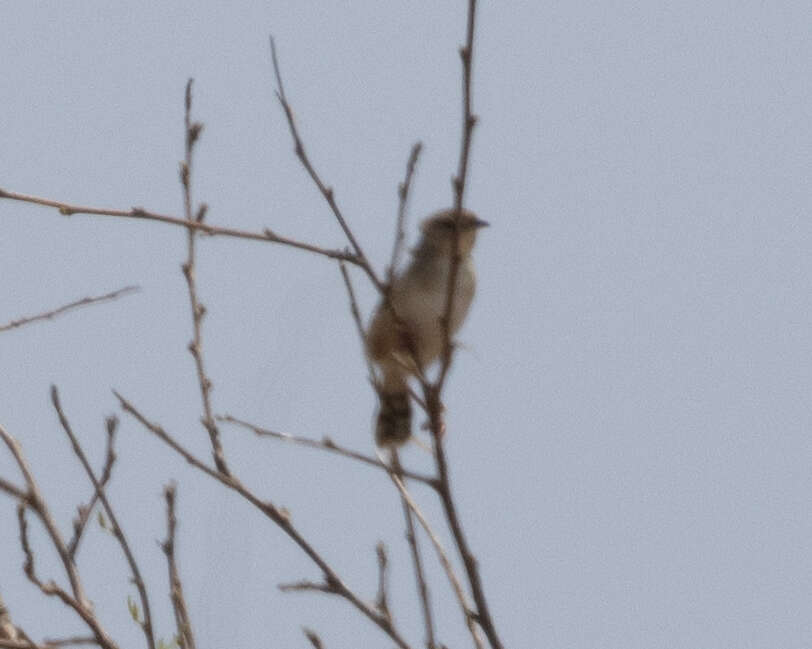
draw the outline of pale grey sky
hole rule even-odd
[[[812,415],[810,157],[812,153],[812,7],[806,2],[583,2],[481,2],[474,78],[475,132],[467,205],[493,224],[477,248],[481,284],[448,386],[448,447],[459,504],[506,647],[588,649],[807,648],[812,641]],[[388,259],[400,178],[413,140],[425,142],[410,209],[412,227],[421,215],[450,204],[459,133],[459,46],[464,34],[464,2],[355,2],[12,3],[5,8],[0,61],[0,188],[87,204],[182,213],[177,164],[182,157],[182,94],[187,76],[195,77],[195,114],[206,126],[198,151],[194,194],[209,204],[209,221],[249,229],[263,228],[332,246],[344,245],[340,230],[293,155],[284,119],[273,97],[267,37],[276,36],[287,89],[310,153],[378,268]],[[0,322],[134,282],[144,287],[139,295],[0,336],[0,422],[21,441],[64,528],[89,491],[48,404],[48,384],[59,384],[65,407],[97,463],[103,456],[103,416],[116,410],[113,386],[202,455],[208,450],[188,344],[191,329],[183,279],[184,233],[167,226],[58,214],[18,203],[0,202]],[[374,401],[337,270],[332,263],[274,245],[204,239],[199,245],[199,289],[209,310],[204,333],[215,408],[281,430],[335,439],[370,451]],[[306,647],[300,625],[317,628],[328,648],[390,646],[386,639],[343,601],[315,595],[282,595],[274,585],[319,574],[278,530],[160,446],[130,419],[123,419],[111,493],[149,582],[160,635],[171,636],[164,561],[155,541],[165,534],[161,484],[179,480],[180,562],[201,647]],[[251,486],[293,512],[294,519],[356,589],[375,597],[375,544],[380,537],[391,547],[396,617],[417,646],[423,636],[396,495],[383,474],[305,449],[290,448],[224,427],[226,451]],[[13,502],[0,500],[0,589],[20,624],[44,636],[81,629],[59,603],[44,601],[22,576]],[[112,538],[92,529],[80,562],[100,614],[125,647],[143,646],[126,610],[127,571]],[[443,641],[451,648],[469,646],[460,617],[432,556],[433,590]],[[41,573],[56,576],[59,567],[38,539]],[[441,515],[428,492],[415,491],[439,527]],[[358,273],[356,280],[366,314],[375,297]],[[405,458],[414,467],[428,467],[426,453],[412,447]],[[0,453],[0,476],[17,475],[5,454]]]

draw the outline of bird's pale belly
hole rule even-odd
[[[427,365],[438,358],[443,349],[444,335],[441,322],[446,310],[447,304],[446,281],[437,281],[434,286],[424,287],[418,290],[404,292],[401,299],[397,301],[396,308],[398,314],[407,325],[419,353],[422,364]],[[451,321],[451,334],[455,333],[463,322],[472,302],[475,285],[475,277],[472,270],[468,264],[462,264],[458,271]]]

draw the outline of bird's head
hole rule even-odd
[[[438,248],[453,253],[455,238],[459,231],[459,249],[462,256],[470,254],[475,242],[477,232],[480,228],[489,226],[488,222],[478,218],[473,212],[466,210],[461,210],[459,218],[455,219],[456,211],[453,207],[436,213],[425,219],[421,225],[421,230],[425,239]]]

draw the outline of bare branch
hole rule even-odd
[[[475,624],[476,614],[472,611],[468,602],[468,598],[454,570],[447,553],[437,535],[401,480],[392,469],[388,474],[400,493],[403,500],[414,514],[426,532],[435,548],[436,553],[456,595],[464,615],[466,623],[478,649],[484,649]]]
[[[95,489],[88,504],[78,506],[78,517],[73,521],[74,534],[68,545],[69,556],[74,560],[85,529],[93,509],[98,500],[98,493]],[[113,464],[115,463],[116,457],[114,446],[115,435],[119,421],[114,415],[106,419],[107,444],[105,461],[99,483],[104,490],[111,477]]]
[[[434,384],[423,388],[428,409],[439,483],[439,492],[446,517],[465,568],[477,611],[476,618],[493,649],[504,649],[496,631],[485,596],[477,563],[471,551],[459,520],[451,491],[446,454],[442,437],[445,431],[441,394],[452,361],[453,349],[450,327],[450,317],[453,310],[456,283],[460,262],[459,237],[460,231],[459,224],[462,214],[472,135],[476,122],[476,117],[472,111],[471,82],[476,10],[476,0],[469,0],[467,16],[466,41],[460,50],[462,66],[462,132],[458,168],[453,181],[456,232],[455,253],[452,257],[448,280],[445,311],[442,320],[444,342],[439,375]]]
[[[361,265],[355,255],[344,250],[329,249],[281,236],[269,229],[265,229],[261,232],[254,232],[221,226],[212,225],[202,222],[190,222],[185,219],[148,211],[140,207],[135,207],[128,210],[110,209],[75,205],[60,201],[8,191],[0,189],[0,199],[8,199],[55,208],[63,215],[69,216],[76,214],[128,218],[159,222],[202,232],[208,235],[275,243],[303,250],[332,259],[341,260],[357,265]]]
[[[13,497],[19,500],[24,501],[28,500],[28,494],[20,488],[0,477],[0,490],[4,491]]]
[[[437,468],[436,476],[426,476],[402,469],[394,452],[391,464],[337,445],[330,439],[317,440],[261,429],[231,417],[214,417],[211,402],[211,382],[204,365],[202,324],[206,311],[198,296],[196,280],[196,235],[200,233],[279,243],[338,260],[348,292],[352,314],[364,346],[364,327],[345,262],[361,267],[382,295],[384,308],[392,309],[396,323],[400,323],[387,295],[403,248],[409,191],[421,148],[419,141],[411,149],[404,181],[400,184],[396,234],[385,284],[378,277],[336,202],[333,188],[325,184],[309,160],[286,95],[273,39],[270,44],[278,98],[284,112],[298,159],[328,204],[350,245],[346,250],[332,250],[281,237],[268,230],[257,233],[205,224],[206,204],[195,207],[192,198],[193,149],[203,125],[191,120],[192,80],[187,83],[185,97],[185,155],[180,172],[184,205],[184,218],[152,213],[140,208],[113,210],[79,206],[0,190],[0,198],[31,203],[58,209],[62,215],[82,214],[151,220],[186,228],[188,256],[183,265],[193,322],[193,340],[188,347],[194,358],[202,402],[202,423],[210,437],[214,467],[189,452],[160,426],[148,420],[117,392],[122,409],[196,468],[247,500],[285,533],[319,568],[323,581],[303,581],[279,586],[284,591],[316,591],[341,596],[380,628],[400,649],[411,649],[395,628],[389,608],[387,593],[387,556],[382,543],[378,547],[378,591],[375,606],[366,603],[347,587],[319,552],[296,530],[286,509],[258,497],[227,469],[217,421],[225,421],[252,429],[255,433],[342,455],[386,471],[400,493],[426,631],[426,648],[437,649],[429,595],[412,516],[416,516],[432,542],[451,583],[476,646],[483,649],[480,630],[486,634],[492,649],[503,649],[489,612],[476,562],[462,529],[451,492],[448,465],[442,438],[444,430],[442,392],[455,353],[450,327],[460,262],[459,225],[462,216],[473,130],[476,124],[471,93],[476,0],[468,0],[466,41],[460,50],[462,65],[462,132],[458,166],[452,181],[457,238],[451,263],[442,325],[444,337],[440,369],[436,381],[428,383],[415,355],[417,369],[415,373],[423,389],[423,404],[429,416]],[[97,479],[61,408],[56,388],[52,386],[52,399],[59,419],[96,491],[86,507],[80,507],[73,538],[66,547],[14,439],[0,426],[0,435],[13,454],[25,478],[26,490],[0,477],[0,489],[18,500],[18,520],[27,576],[47,595],[56,596],[77,612],[93,630],[93,638],[70,638],[53,642],[52,647],[91,642],[108,649],[116,649],[93,615],[92,607],[84,595],[74,558],[93,507],[100,500],[112,523],[112,529],[131,568],[146,618],[142,625],[150,649],[156,648],[146,590],[132,553],[104,492],[115,460],[112,431],[108,439],[108,452],[101,478]],[[431,485],[438,493],[454,540],[462,558],[476,608],[470,603],[442,545],[404,485],[405,478]],[[27,529],[26,509],[32,509],[41,519],[63,563],[73,594],[37,577]],[[167,488],[167,537],[162,546],[167,558],[180,648],[195,649],[174,552],[175,534],[175,489]],[[113,299],[137,288],[128,287],[102,296],[85,298],[46,313],[0,325],[0,332],[52,317],[73,308]],[[321,639],[310,630],[304,632],[315,649],[322,649]],[[23,647],[40,647],[26,640]]]
[[[43,584],[36,574],[34,555],[31,549],[28,533],[28,525],[25,513],[27,508],[20,502],[17,507],[17,516],[18,522],[20,543],[24,556],[23,571],[27,578],[35,585],[41,589],[43,588]]]
[[[94,645],[98,644],[93,636],[74,636],[61,639],[48,639],[44,640],[45,647],[60,647],[82,645]]]
[[[187,607],[185,600],[181,581],[175,558],[175,534],[177,523],[175,512],[176,487],[173,483],[166,486],[164,492],[167,505],[167,538],[161,546],[167,558],[170,587],[170,595],[176,622],[178,644],[181,649],[195,649],[195,643]]]
[[[456,227],[455,246],[448,277],[446,305],[442,322],[444,337],[444,343],[439,376],[434,387],[439,397],[452,361],[453,344],[451,339],[450,320],[455,298],[455,290],[460,261],[459,238],[465,189],[467,180],[468,163],[473,131],[477,118],[472,112],[471,87],[471,75],[476,7],[476,0],[469,0],[467,19],[466,42],[459,50],[462,63],[462,123],[462,132],[458,168],[452,180],[454,195],[455,223]]]
[[[69,555],[55,522],[49,511],[30,469],[23,455],[19,444],[0,424],[0,436],[12,454],[23,475],[28,491],[24,500],[25,504],[36,512],[38,516],[42,521],[60,558],[71,585],[72,592],[77,604],[82,608],[88,604],[82,587],[77,569]]]
[[[40,644],[24,639],[4,639],[0,636],[0,649],[55,649],[59,647],[65,647],[85,645],[94,645],[98,646],[98,643],[94,637],[90,636],[77,636],[61,639],[46,640]]]
[[[0,596],[0,649],[55,649],[59,647],[82,645],[99,645],[94,636],[76,636],[59,639],[45,639],[42,644],[36,643],[19,627],[14,624],[6,607]],[[25,553],[30,556],[31,552],[28,542],[26,524],[24,514],[24,508],[22,504],[18,510],[18,520],[21,526],[21,538]]]
[[[270,44],[273,67],[277,85],[276,95],[285,113],[292,138],[294,142],[294,150],[296,155],[312,180],[328,204],[351,245],[357,259],[357,263],[367,274],[378,289],[382,290],[383,286],[367,259],[363,251],[352,232],[335,200],[333,188],[326,185],[312,166],[297,128],[291,107],[285,93],[273,37],[270,37]]]
[[[391,613],[388,603],[388,597],[387,572],[388,560],[386,552],[386,548],[383,542],[378,542],[376,549],[378,568],[378,590],[376,598],[376,607],[381,614],[391,619]]]
[[[278,589],[283,592],[296,592],[313,591],[331,594],[338,594],[335,587],[325,582],[321,583],[312,582],[312,581],[303,580],[297,582],[283,583],[278,585]]]
[[[432,410],[432,422],[434,446],[434,453],[438,470],[439,485],[438,490],[445,514],[455,542],[463,562],[477,609],[476,619],[489,641],[493,649],[503,649],[489,612],[482,585],[477,562],[471,551],[461,525],[451,491],[447,462],[442,436],[435,431],[441,430],[438,420],[437,410]]]
[[[315,649],[324,649],[324,646],[320,638],[316,633],[316,632],[308,628],[303,627],[303,632],[314,648]]]
[[[351,313],[358,333],[361,341],[362,349],[364,349],[366,336],[359,308],[355,294],[346,266],[343,262],[339,262],[340,269],[345,285],[350,303]],[[370,374],[372,377],[372,370]]]
[[[428,588],[424,573],[422,560],[415,532],[412,511],[408,503],[401,493],[401,497],[406,527],[406,538],[410,548],[421,605],[426,636],[426,649],[435,649],[436,645],[434,635],[434,624]],[[402,471],[397,450],[393,449],[391,453],[392,460],[391,469],[397,475]]]
[[[259,510],[282,530],[319,568],[324,576],[324,584],[330,585],[331,592],[347,600],[382,630],[402,649],[411,649],[410,645],[404,640],[389,620],[382,616],[362,600],[343,582],[335,571],[327,562],[298,531],[291,521],[288,513],[271,502],[262,500],[246,487],[234,475],[227,475],[213,469],[200,460],[181,445],[160,426],[150,421],[116,391],[113,391],[124,411],[132,416],[146,428],[179,454],[191,465],[237,493]]]
[[[228,474],[229,472],[220,440],[220,433],[212,415],[210,395],[212,383],[205,371],[202,343],[202,321],[207,309],[199,302],[196,285],[195,230],[187,229],[188,257],[182,268],[187,285],[192,315],[194,336],[188,348],[194,358],[203,407],[202,424],[209,434],[214,462],[219,471]],[[195,215],[193,209],[191,190],[191,182],[194,146],[204,128],[200,122],[191,122],[192,90],[193,79],[188,79],[185,91],[185,110],[184,114],[185,136],[185,158],[181,165],[180,177],[183,190],[185,216],[187,221],[203,222],[207,208],[203,203]]]
[[[155,643],[149,602],[145,584],[124,532],[118,521],[115,513],[107,498],[101,483],[95,474],[61,406],[56,386],[51,385],[51,399],[61,425],[71,443],[73,450],[83,467],[98,496],[112,525],[112,532],[119,544],[132,573],[132,580],[138,591],[144,614],[144,620],[142,627],[149,649],[155,649]]]
[[[418,141],[412,147],[407,164],[405,179],[398,187],[398,192],[399,202],[396,225],[396,234],[389,265],[387,271],[387,286],[391,287],[393,279],[405,241],[405,220],[409,194],[412,180],[418,158],[422,149],[422,143]]]
[[[468,163],[473,130],[478,118],[472,113],[472,67],[476,9],[476,0],[469,0],[467,16],[466,43],[459,51],[462,63],[463,118],[461,143],[457,174],[453,181],[455,197],[455,209],[459,212],[462,208],[468,170]]]
[[[218,420],[237,425],[250,430],[259,436],[272,438],[300,445],[323,450],[356,460],[387,472],[393,470],[379,459],[338,445],[330,437],[325,437],[321,440],[298,436],[287,433],[278,432],[256,426],[229,415],[217,416]],[[396,471],[399,476],[435,487],[434,477],[418,473],[399,467]]]
[[[377,380],[374,367],[366,351],[366,335],[354,289],[346,266],[343,262],[339,262],[339,266],[345,286],[350,304],[350,309],[360,341],[362,353],[367,365],[368,374],[370,382],[375,385]]]
[[[0,436],[11,451],[25,478],[29,491],[18,504],[17,513],[21,545],[25,558],[23,570],[27,577],[47,596],[55,596],[77,613],[93,632],[97,643],[104,649],[117,649],[116,645],[100,625],[84,595],[76,568],[68,554],[59,532],[35,482],[17,441],[0,425]],[[30,544],[25,513],[26,507],[34,511],[43,523],[60,558],[74,590],[74,597],[51,581],[43,583],[36,574],[34,556]],[[36,646],[26,639],[26,647]]]
[[[124,295],[139,291],[140,287],[132,285],[102,295],[86,297],[64,305],[50,311],[31,316],[21,318],[0,326],[0,333],[39,321],[52,319],[57,316],[71,310],[98,303],[114,300]]]

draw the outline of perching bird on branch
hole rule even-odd
[[[413,250],[410,265],[393,280],[388,301],[381,300],[368,329],[366,343],[368,355],[380,371],[378,386],[379,405],[375,433],[378,446],[398,446],[411,437],[411,407],[407,382],[410,375],[415,373],[415,356],[421,368],[426,368],[442,354],[445,341],[443,319],[446,314],[449,276],[455,251],[455,238],[459,236],[459,259],[454,290],[453,308],[449,322],[449,335],[453,336],[464,321],[475,293],[476,278],[471,254],[478,230],[488,224],[469,211],[462,210],[459,221],[455,223],[455,209],[447,209],[432,215],[421,223],[421,239]]]

